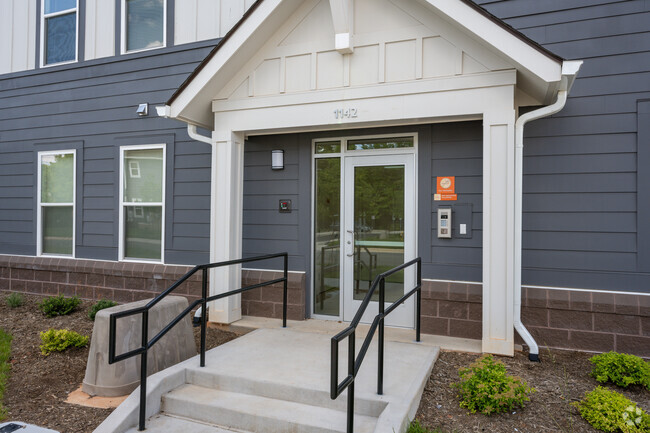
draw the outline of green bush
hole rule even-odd
[[[104,299],[102,299],[96,303],[91,306],[88,316],[90,320],[94,321],[96,316],[97,312],[103,309],[112,307],[117,305],[117,303],[113,301]]]
[[[421,426],[417,420],[413,420],[409,425],[408,429],[407,429],[406,433],[444,433],[440,430],[436,428],[435,430],[431,430],[425,427]]]
[[[460,406],[467,409],[472,413],[480,412],[486,415],[508,411],[518,407],[523,407],[524,403],[530,400],[528,395],[536,390],[518,378],[508,375],[504,364],[494,360],[491,354],[480,358],[468,368],[460,368],[459,373],[461,381],[452,385],[459,390]]]
[[[602,383],[611,382],[621,387],[627,388],[632,385],[640,385],[650,390],[650,364],[639,357],[627,354],[614,352],[609,352],[594,356],[589,360],[594,364],[591,375],[599,382]]]
[[[646,433],[650,432],[650,416],[641,409],[633,402],[617,392],[608,390],[599,386],[595,390],[586,393],[584,399],[573,404],[577,407],[582,417],[591,425],[595,428],[606,432],[641,433]]]
[[[22,306],[24,302],[24,300],[23,296],[19,293],[12,293],[6,297],[6,301],[8,306],[11,308],[16,308]]]
[[[49,297],[43,300],[39,305],[39,307],[44,314],[48,317],[60,316],[69,314],[75,310],[81,304],[81,300],[75,296],[71,298],[66,298],[62,295],[54,297]]]
[[[80,335],[76,332],[65,329],[55,330],[57,329],[49,329],[48,331],[39,333],[43,344],[39,346],[43,355],[48,355],[53,352],[61,352],[71,346],[78,347],[84,347],[88,345],[89,337]]]
[[[12,336],[0,328],[0,423],[6,416],[6,409],[4,408],[2,403],[6,382],[8,378],[10,367],[9,361]]]

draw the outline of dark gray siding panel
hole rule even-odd
[[[309,233],[306,237],[299,236],[305,225],[303,215],[306,215],[306,224],[310,233],[311,195],[309,189],[301,195],[301,184],[311,185],[311,153],[300,152],[302,145],[299,134],[256,137],[250,137],[245,144],[244,171],[243,230],[243,253],[245,257],[281,252],[289,252],[289,269],[296,271],[307,271],[309,267],[311,242]],[[271,152],[274,148],[284,150],[284,170],[271,170]],[[250,268],[260,268],[281,269],[281,263],[276,259],[274,262],[251,264]],[[279,200],[286,200],[292,201],[292,213],[278,213]],[[308,168],[302,179],[299,168],[302,164]]]
[[[482,282],[482,194],[483,150],[482,123],[477,121],[431,125],[431,148],[430,171],[424,172],[421,167],[419,175],[426,178],[428,184],[426,200],[433,204],[429,216],[431,223],[427,238],[420,238],[420,245],[429,245],[431,249],[431,260],[423,262],[423,277],[428,278]],[[438,239],[437,234],[437,211],[439,207],[453,207],[452,221],[455,228],[458,215],[454,206],[458,205],[472,204],[471,238],[457,238],[458,233],[454,229],[452,233],[453,239]],[[436,190],[436,180],[437,176],[455,176],[458,201],[432,201]]]
[[[523,281],[527,284],[648,292],[650,288],[650,232],[644,223],[650,219],[650,159],[647,108],[650,95],[650,2],[642,0],[623,1],[601,0],[476,0],[486,9],[564,58],[585,60],[565,108],[553,117],[536,121],[527,126],[525,138],[523,244]]]
[[[183,123],[156,117],[154,106],[164,103],[211,49],[214,41],[92,61],[0,76],[0,224],[0,253],[33,255],[36,251],[36,152],[44,150],[77,148],[77,198],[76,255],[81,258],[114,260],[118,259],[119,205],[119,147],[124,145],[165,144],[167,151],[165,258],[166,263],[185,264],[205,263],[209,260],[210,149],[208,144],[194,142],[188,137]],[[141,119],[134,113],[137,105],[145,102],[150,103],[150,115]]]

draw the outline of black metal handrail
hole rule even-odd
[[[200,367],[205,367],[206,325],[206,310],[207,303],[261,287],[283,282],[283,327],[286,327],[287,305],[288,259],[288,253],[274,254],[201,265],[196,266],[163,292],[150,301],[144,306],[129,310],[112,313],[109,317],[109,350],[108,363],[112,364],[141,354],[139,425],[139,431],[145,430],[146,410],[147,368],[147,351],[200,303],[201,309]],[[207,274],[209,269],[245,263],[272,259],[283,256],[283,277],[268,281],[251,285],[246,287],[211,296],[207,295]],[[198,271],[202,271],[202,294],[201,298],[193,302],[149,341],[148,334],[148,318],[149,310]],[[142,314],[142,332],[141,346],[131,351],[116,355],[116,322],[118,318],[131,316],[137,314]]]
[[[331,371],[330,396],[332,400],[336,399],[342,392],[348,389],[347,402],[347,433],[352,433],[354,428],[354,381],[364,359],[376,330],[379,329],[378,342],[378,374],[377,391],[379,395],[383,394],[384,346],[384,318],[411,296],[416,293],[416,341],[420,341],[421,286],[421,258],[419,257],[376,276],[370,288],[356,314],[348,327],[336,335],[331,340]],[[385,282],[386,278],[415,264],[416,266],[416,287],[404,295],[387,308],[385,308]],[[356,329],[371,300],[375,290],[379,285],[379,312],[375,317],[361,347],[358,355],[355,360],[355,337]],[[348,337],[348,375],[339,384],[338,379],[338,351],[339,342]]]

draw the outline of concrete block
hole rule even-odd
[[[145,306],[150,300],[143,300],[102,310],[97,313],[91,341],[91,345],[82,390],[90,395],[97,396],[111,397],[129,394],[139,385],[141,356],[136,356],[111,365],[108,364],[109,330],[109,314]],[[149,350],[147,362],[148,375],[152,374],[174,365],[196,355],[197,351],[194,340],[190,317],[188,315]],[[167,296],[149,311],[148,335],[149,341],[189,305],[185,297]],[[118,319],[116,329],[116,354],[121,354],[138,348],[141,344],[142,314],[135,315]]]

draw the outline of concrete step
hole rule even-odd
[[[241,430],[234,430],[226,429],[206,423],[202,423],[173,416],[158,414],[147,420],[146,426],[146,430],[153,432],[176,433],[251,433]],[[138,433],[137,427],[133,427],[124,433]]]
[[[346,412],[308,404],[227,391],[190,384],[186,384],[163,396],[161,410],[167,414],[216,425],[226,428],[239,429],[255,433],[329,433],[346,431]],[[355,431],[359,433],[369,433],[374,431],[378,418],[365,415],[355,414]]]
[[[289,401],[346,412],[347,406],[347,400],[344,394],[335,400],[331,400],[329,390],[318,389],[292,384],[275,382],[253,378],[220,374],[206,368],[197,367],[186,370],[186,379],[187,383],[223,391],[253,395],[273,399]],[[387,405],[386,401],[378,400],[376,394],[365,399],[363,394],[357,391],[355,398],[355,413],[375,418],[379,417]]]

